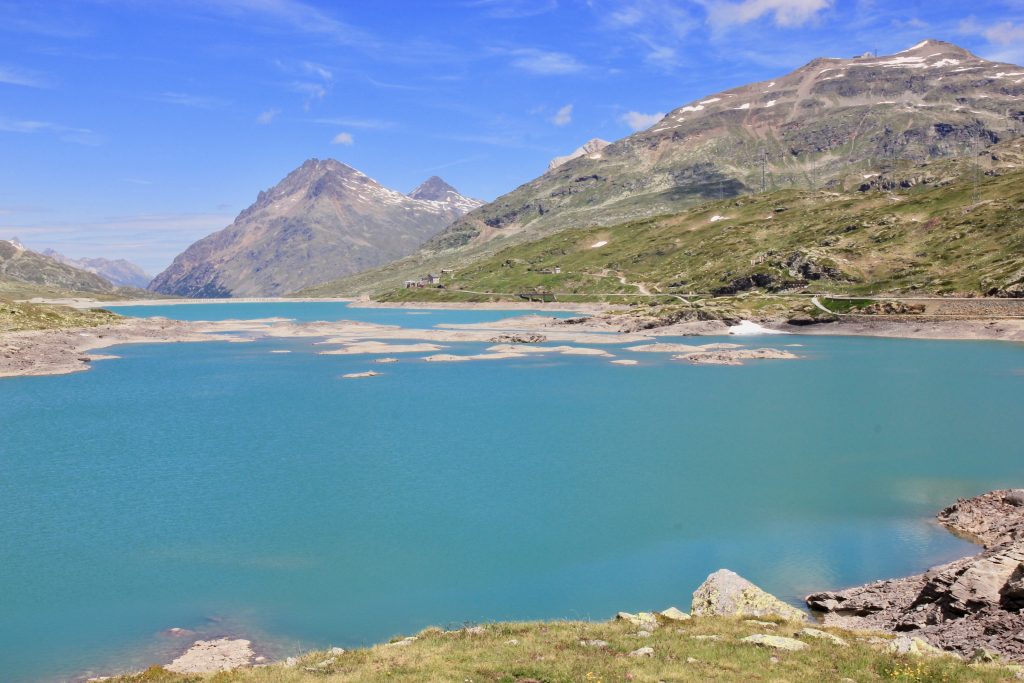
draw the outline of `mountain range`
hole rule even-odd
[[[122,259],[113,260],[104,258],[84,258],[74,259],[52,249],[44,249],[41,253],[65,264],[96,274],[117,286],[132,287],[144,289],[152,278],[141,267],[129,261]]]
[[[231,225],[191,245],[148,285],[151,291],[189,297],[270,296],[286,294],[305,287],[376,267],[407,255],[465,213],[482,205],[480,201],[464,197],[438,177],[432,177],[407,195],[385,187],[358,170],[332,159],[310,159],[269,190],[260,192],[255,203],[240,213]]]
[[[96,274],[64,263],[54,258],[28,249],[16,239],[0,241],[0,295],[31,296],[52,294],[57,295],[67,293],[112,294],[117,289],[111,282]]]
[[[461,268],[511,245],[533,241],[565,229],[618,224],[676,212],[701,202],[784,188],[841,188],[885,167],[934,159],[970,156],[1005,139],[1024,134],[1024,67],[987,61],[955,45],[937,40],[926,40],[895,55],[816,59],[783,77],[710,94],[676,108],[651,127],[615,142],[595,153],[579,155],[556,166],[538,178],[465,215],[409,257],[377,269],[312,289],[306,293],[335,294],[379,293],[395,287],[412,274],[444,268]]]

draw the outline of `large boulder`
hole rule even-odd
[[[723,616],[774,617],[794,621],[804,621],[808,618],[804,612],[785,603],[730,570],[721,569],[708,576],[703,584],[694,592],[691,608],[692,616]]]

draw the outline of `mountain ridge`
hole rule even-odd
[[[21,291],[25,289],[56,292],[71,292],[97,294],[113,294],[117,289],[113,284],[97,274],[69,265],[51,257],[27,248],[16,239],[0,241],[0,292],[8,290]]]
[[[38,253],[48,256],[68,265],[99,275],[116,286],[121,286],[145,289],[152,278],[140,266],[125,259],[108,259],[100,257],[89,258],[85,257],[76,259],[67,256],[53,249],[45,249]]]
[[[256,296],[282,295],[304,287],[386,263],[406,255],[478,203],[457,193],[446,182],[442,199],[416,199],[386,187],[360,171],[337,160],[311,158],[271,188],[259,192],[254,203],[239,213],[232,224],[192,244],[149,284],[152,291],[189,297]]]
[[[418,269],[460,266],[512,244],[535,240],[567,228],[616,224],[674,212],[700,202],[758,192],[762,189],[831,187],[853,173],[866,173],[897,160],[920,162],[937,158],[963,156],[1024,133],[1024,67],[987,61],[951,43],[929,39],[893,55],[816,59],[776,79],[748,84],[698,98],[673,110],[652,126],[607,145],[596,159],[586,155],[572,159],[457,220],[407,259],[317,289],[324,293],[382,292]]]

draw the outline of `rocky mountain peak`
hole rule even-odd
[[[548,171],[552,170],[574,159],[585,156],[589,158],[600,158],[601,151],[611,143],[599,138],[593,138],[568,155],[556,157],[549,162]]]
[[[408,254],[463,214],[480,206],[482,202],[464,197],[440,178],[430,178],[409,196],[384,186],[363,173],[337,160],[312,158],[304,162],[273,187],[259,193],[257,201],[239,214],[233,224],[193,244],[175,259],[174,263],[150,283],[151,290],[185,296],[280,295],[382,264]]]
[[[976,57],[971,52],[955,44],[945,41],[934,39],[926,39],[906,49],[895,54],[900,55],[928,53],[953,53],[968,57]]]
[[[410,198],[427,201],[446,201],[450,193],[458,194],[457,190],[437,175],[430,177],[408,194]]]

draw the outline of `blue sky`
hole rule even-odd
[[[783,74],[818,56],[849,56],[871,50],[890,54],[928,37],[954,41],[987,58],[1024,64],[1024,0],[939,0],[895,2],[877,0],[385,0],[338,2],[307,0],[105,0],[0,2],[0,237],[18,236],[32,248],[54,247],[72,256],[123,257],[158,272],[190,242],[226,225],[263,190],[310,157],[334,157],[403,192],[438,173],[466,194],[489,200],[542,173],[551,157],[569,152],[592,136],[615,140],[654,122],[652,117],[710,92]]]

